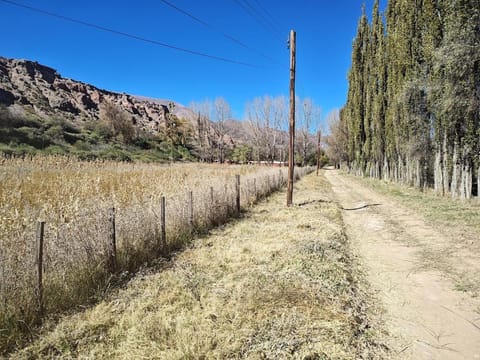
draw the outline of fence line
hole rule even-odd
[[[29,303],[37,304],[37,317],[45,314],[49,310],[46,304],[50,301],[47,292],[48,288],[59,289],[63,285],[64,290],[54,296],[67,296],[67,291],[76,287],[69,284],[53,282],[59,272],[59,277],[65,281],[65,273],[70,274],[72,281],[80,281],[75,274],[84,267],[97,268],[102,262],[107,273],[114,274],[154,259],[160,254],[166,255],[171,250],[182,246],[197,231],[202,231],[225,221],[234,216],[239,216],[242,208],[246,208],[265,196],[286,185],[284,171],[280,170],[278,176],[268,174],[260,179],[256,174],[246,175],[242,181],[240,175],[236,175],[233,183],[225,183],[223,193],[210,186],[195,193],[190,190],[182,203],[180,196],[170,198],[167,206],[166,196],[161,196],[159,204],[151,204],[151,209],[146,209],[144,204],[133,206],[129,213],[123,213],[113,207],[108,210],[105,219],[97,215],[94,222],[95,226],[83,226],[74,222],[56,225],[43,220],[38,222],[36,231],[35,278],[33,297]],[[5,302],[0,304],[0,310],[5,310],[8,298],[6,290],[16,290],[9,293],[14,297],[18,293],[28,293],[28,289],[16,289],[14,283],[8,283],[4,276],[0,280],[0,298]],[[309,168],[297,170],[297,179],[313,170]],[[6,259],[2,257],[0,263],[0,275],[5,274]],[[144,238],[140,244],[135,232],[141,229]],[[53,241],[49,242],[49,238],[59,242],[53,245]],[[132,214],[141,215],[135,219]],[[9,265],[20,267],[19,263]],[[106,221],[106,225],[102,227],[102,221]],[[14,307],[10,306],[8,310],[13,311]],[[146,214],[151,210],[150,217]],[[64,244],[65,249],[58,245]],[[77,255],[83,252],[83,257]],[[102,260],[102,247],[104,248]]]

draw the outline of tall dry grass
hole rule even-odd
[[[191,246],[173,259],[141,272],[122,288],[112,292],[96,306],[73,315],[63,317],[58,324],[20,352],[11,354],[12,359],[289,359],[373,360],[389,358],[382,340],[384,335],[371,294],[361,268],[345,235],[341,211],[336,203],[328,181],[322,176],[312,175],[297,183],[295,197],[297,206],[286,208],[284,193],[278,193],[256,206],[240,221],[233,222],[193,241]]]
[[[185,245],[194,233],[204,231],[213,226],[224,222],[235,213],[235,174],[241,175],[241,206],[244,208],[286,184],[286,169],[260,167],[193,164],[160,165],[150,164],[131,164],[101,161],[95,162],[82,162],[64,157],[35,157],[30,159],[0,159],[0,354],[18,347],[33,334],[38,323],[35,262],[36,228],[38,221],[45,221],[44,270],[44,315],[51,316],[79,305],[97,301],[113,283],[133,272],[142,265],[155,260],[159,254],[167,255]],[[107,268],[108,241],[110,232],[109,212],[112,207],[116,210],[117,274],[110,274]],[[162,247],[159,240],[160,212],[160,198],[166,196],[166,227],[167,247]],[[189,218],[189,191],[193,192],[194,224],[192,229]],[[307,169],[297,169],[297,176],[301,176]]]

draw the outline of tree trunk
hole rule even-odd
[[[390,180],[390,173],[389,164],[386,154],[384,158],[383,171],[383,179],[386,180]]]
[[[442,162],[442,155],[440,149],[437,149],[435,156],[434,167],[434,190],[436,194],[440,194],[444,195],[443,180],[443,174],[441,166]]]
[[[443,187],[442,191],[443,195],[445,195],[450,191],[449,176],[448,159],[447,140],[447,136],[448,135],[444,134],[443,144],[442,151],[442,169]]]
[[[415,187],[417,188],[421,188],[422,182],[421,163],[420,159],[416,159],[415,178]]]
[[[471,199],[472,198],[473,180],[473,169],[470,163],[471,162],[469,162],[466,174],[466,195],[467,199]]]
[[[408,155],[406,158],[405,165],[405,169],[403,172],[402,170],[403,180],[402,182],[408,184],[409,186],[413,186],[414,185],[413,176],[413,159],[412,161]]]
[[[458,159],[458,155],[457,142],[455,141],[454,145],[452,163],[453,169],[451,185],[451,189],[452,199],[456,198],[458,195],[459,191],[459,181],[460,171],[461,173],[460,165]]]
[[[460,197],[462,200],[466,199],[466,194],[467,180],[467,176],[466,171],[467,173],[466,165],[464,162],[461,167],[460,182]]]
[[[480,200],[480,165],[479,163],[477,170],[477,198],[479,198]]]

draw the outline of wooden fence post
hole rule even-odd
[[[114,207],[110,209],[109,219],[110,227],[109,237],[108,250],[108,269],[111,273],[115,273],[116,271],[116,234],[115,213],[115,209]]]
[[[209,223],[213,222],[215,218],[217,215],[217,204],[215,204],[214,192],[214,188],[212,187],[211,186],[209,191],[210,193],[210,206],[207,206],[206,209],[206,221]]]
[[[251,180],[249,179],[247,179],[247,199],[249,206],[251,203]]]
[[[193,191],[190,191],[188,195],[189,201],[189,223],[191,231],[192,235],[194,231],[194,219],[193,200]]]
[[[44,239],[44,234],[45,222],[40,220],[37,224],[37,232],[36,236],[37,246],[36,252],[37,278],[36,290],[37,302],[37,307],[38,315],[42,316],[44,308],[43,299],[43,261]]]
[[[161,199],[160,217],[161,225],[161,237],[160,235],[161,245],[162,251],[166,251],[166,244],[167,246],[166,239],[166,200],[165,196],[162,196]]]
[[[279,188],[283,187],[283,174],[281,168],[279,171]]]
[[[3,286],[2,286],[4,282],[5,277],[4,268],[4,261],[2,257],[2,253],[0,251],[0,308],[1,310],[2,306],[6,305],[6,297],[4,293],[5,292]]]
[[[253,180],[254,194],[254,198],[256,202],[258,199],[257,189],[256,182],[256,178],[254,178]]]
[[[236,208],[237,216],[239,215],[241,210],[240,197],[240,175],[236,175]]]

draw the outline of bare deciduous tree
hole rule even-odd
[[[257,160],[266,160],[272,162],[276,159],[284,161],[284,152],[282,151],[285,144],[285,137],[282,132],[286,119],[286,104],[285,97],[281,96],[273,98],[270,96],[261,97],[255,98],[252,102],[248,103],[246,108],[247,118],[252,139],[251,141]]]
[[[222,97],[218,97],[214,100],[215,114],[215,121],[214,128],[216,132],[218,139],[217,143],[218,153],[218,159],[221,164],[225,161],[225,141],[226,129],[225,122],[231,118],[231,110],[230,106],[226,100]]]
[[[305,166],[311,154],[315,153],[314,138],[313,134],[315,133],[320,121],[321,109],[315,104],[311,98],[306,98],[301,101],[298,97],[296,101],[302,105],[297,107],[298,111],[297,116],[298,131],[296,132],[297,144],[297,148],[301,156],[302,166]]]
[[[133,123],[131,116],[119,106],[114,104],[110,102],[103,102],[101,109],[101,118],[105,125],[110,128],[114,136],[118,137],[125,143],[131,143],[134,139],[136,135],[136,130]]]
[[[197,121],[196,136],[198,144],[198,152],[200,157],[203,162],[212,162],[214,159],[214,149],[216,145],[215,134],[211,124],[212,112],[213,105],[210,100],[206,100],[201,102],[194,102],[190,103],[189,107],[197,114],[196,123]]]
[[[330,161],[337,169],[340,165],[340,164],[348,159],[348,155],[346,151],[347,147],[347,132],[344,124],[340,120],[339,110],[334,108],[327,116],[327,121],[329,128],[329,134],[326,138],[327,146],[327,154]]]

